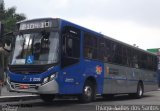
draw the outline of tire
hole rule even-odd
[[[88,103],[96,99],[96,89],[95,84],[94,84],[90,81],[86,81],[84,87],[83,88],[83,92],[82,93],[78,98],[81,103]]]
[[[102,97],[106,100],[112,100],[114,98],[114,94],[103,94]]]
[[[143,96],[144,91],[143,86],[142,82],[141,84],[140,82],[137,87],[137,91],[136,96],[137,94],[137,98],[142,98]]]
[[[49,103],[52,102],[55,97],[55,95],[51,94],[40,94],[40,98],[45,102]]]
[[[137,91],[138,92],[129,94],[130,96],[135,98],[138,99],[143,97],[144,89],[143,90],[143,85],[140,81],[137,86]]]

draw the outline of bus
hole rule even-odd
[[[137,98],[141,98],[144,92],[155,90],[158,88],[157,81],[157,76],[156,72],[157,68],[157,57],[153,54],[136,47],[127,44],[91,30],[75,24],[71,22],[58,18],[42,18],[36,19],[22,21],[17,23],[15,32],[14,33],[15,40],[12,49],[11,57],[10,62],[8,66],[7,79],[7,84],[8,90],[15,92],[23,92],[32,93],[40,95],[41,99],[47,102],[51,102],[55,97],[62,96],[74,96],[78,98],[80,102],[86,103],[95,100],[97,95],[101,95],[105,98],[110,98],[117,94],[128,94],[132,96]]]

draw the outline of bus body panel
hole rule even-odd
[[[80,94],[82,91],[84,78],[83,80],[82,76],[83,70],[83,66],[81,60],[82,62],[82,54],[81,54],[79,60],[79,62],[75,64],[68,66],[67,66],[63,68],[61,67],[59,80],[58,82],[60,86],[59,89],[59,94]],[[75,25],[61,19],[58,21],[60,22],[61,38],[60,38],[62,42],[62,31],[65,26],[70,26],[75,27]],[[82,42],[80,42],[80,52],[82,52],[83,48],[82,47]],[[80,41],[82,41],[82,33],[80,36]],[[63,62],[62,60],[61,62]],[[62,49],[62,46],[61,47]]]
[[[60,71],[60,78],[59,82],[58,82],[60,86],[59,89],[60,92],[58,93],[63,94],[79,94],[81,92],[82,88],[83,79],[82,78],[82,68],[80,64],[81,63],[78,63],[71,66],[69,66],[65,68]]]
[[[109,94],[126,93],[136,93],[137,89],[138,82],[141,81],[143,82],[144,88],[144,92],[155,90],[158,88],[156,80],[156,72],[151,71],[147,71],[139,69],[133,68],[122,66],[116,65],[105,63],[105,69],[104,67],[105,72],[104,79],[104,88],[103,93],[105,94]]]
[[[102,68],[103,70],[103,65],[102,63],[94,62],[89,60],[85,60],[84,63],[79,63],[66,68],[62,69],[61,73],[62,79],[63,77],[62,81],[58,82],[60,83],[60,92],[58,93],[63,94],[78,94],[82,93],[82,91],[85,81],[88,77],[92,77],[95,78],[97,85],[97,92],[98,94],[102,94],[103,88],[102,90],[103,86],[103,73]],[[99,69],[96,68],[101,68]],[[99,72],[97,71],[100,70]]]
[[[96,81],[97,87],[97,92],[98,94],[102,94],[103,92],[103,87],[104,83],[103,85],[104,77],[104,64],[100,62],[93,61],[86,59],[84,61],[84,68],[85,70],[83,74],[87,77],[84,78],[90,77],[94,77]]]
[[[8,79],[7,81],[7,88],[9,91],[16,92],[32,93],[41,94],[58,94],[59,92],[59,85],[56,80],[53,80],[47,83],[42,85],[43,84],[36,84],[26,83],[24,84],[25,83],[10,82]],[[26,84],[28,88],[24,88],[22,89],[20,88],[22,85],[26,87]]]
[[[43,94],[47,93],[45,94],[54,94],[52,93],[56,94],[59,93],[59,81],[58,76],[59,76],[58,72],[59,70],[59,66],[54,66],[56,67],[53,67],[48,70],[47,71],[40,74],[23,74],[13,73],[9,71],[8,72],[7,85],[8,90],[12,91],[23,92],[34,93]],[[56,79],[53,80],[45,84],[42,84],[44,78],[45,78],[53,74],[56,73],[58,74]],[[21,89],[20,86],[22,85],[26,85],[29,87],[25,89]]]
[[[125,72],[126,68],[126,67],[114,65],[112,64],[105,63],[105,67],[104,70],[105,68],[104,88],[103,93],[106,94],[121,93],[126,93],[127,91],[127,85],[126,70]]]
[[[69,66],[63,69],[62,68],[61,74],[63,79],[60,84],[61,84],[60,90],[60,94],[78,94],[82,93],[82,91],[85,81],[88,77],[94,77],[97,83],[97,93],[102,94],[103,90],[103,79],[104,75],[103,68],[103,63],[101,62],[93,61],[86,59],[84,59],[83,50],[83,33],[81,30],[81,34],[80,51],[80,62],[76,64]],[[83,30],[87,30],[86,29],[79,26],[63,20],[61,20],[61,30],[63,30],[63,27],[68,26]],[[96,69],[97,68],[101,68],[102,71],[98,72],[97,74]]]
[[[26,73],[23,74],[15,73],[8,71],[8,75],[9,75],[11,81],[19,83],[32,83],[30,84],[42,83],[43,79],[46,77],[47,77],[52,74],[59,71],[59,66],[55,66],[46,71],[42,73],[32,74],[24,74]]]

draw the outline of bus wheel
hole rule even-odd
[[[90,81],[86,81],[85,86],[84,84],[83,92],[78,98],[81,103],[87,103],[93,101],[91,100],[95,100],[96,95],[95,97],[96,93],[95,95],[95,85]]]
[[[40,98],[45,102],[52,102],[55,97],[55,95],[51,94],[40,94]]]
[[[143,92],[144,92],[143,88],[143,84],[140,82],[139,81],[137,88],[137,90],[136,97],[139,98],[143,97]]]
[[[135,93],[129,94],[130,96],[138,99],[143,97],[144,89],[143,90],[143,85],[140,81],[137,86],[137,92]]]

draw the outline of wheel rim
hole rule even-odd
[[[86,86],[84,90],[84,94],[88,97],[91,97],[92,93],[92,90],[90,86]]]

